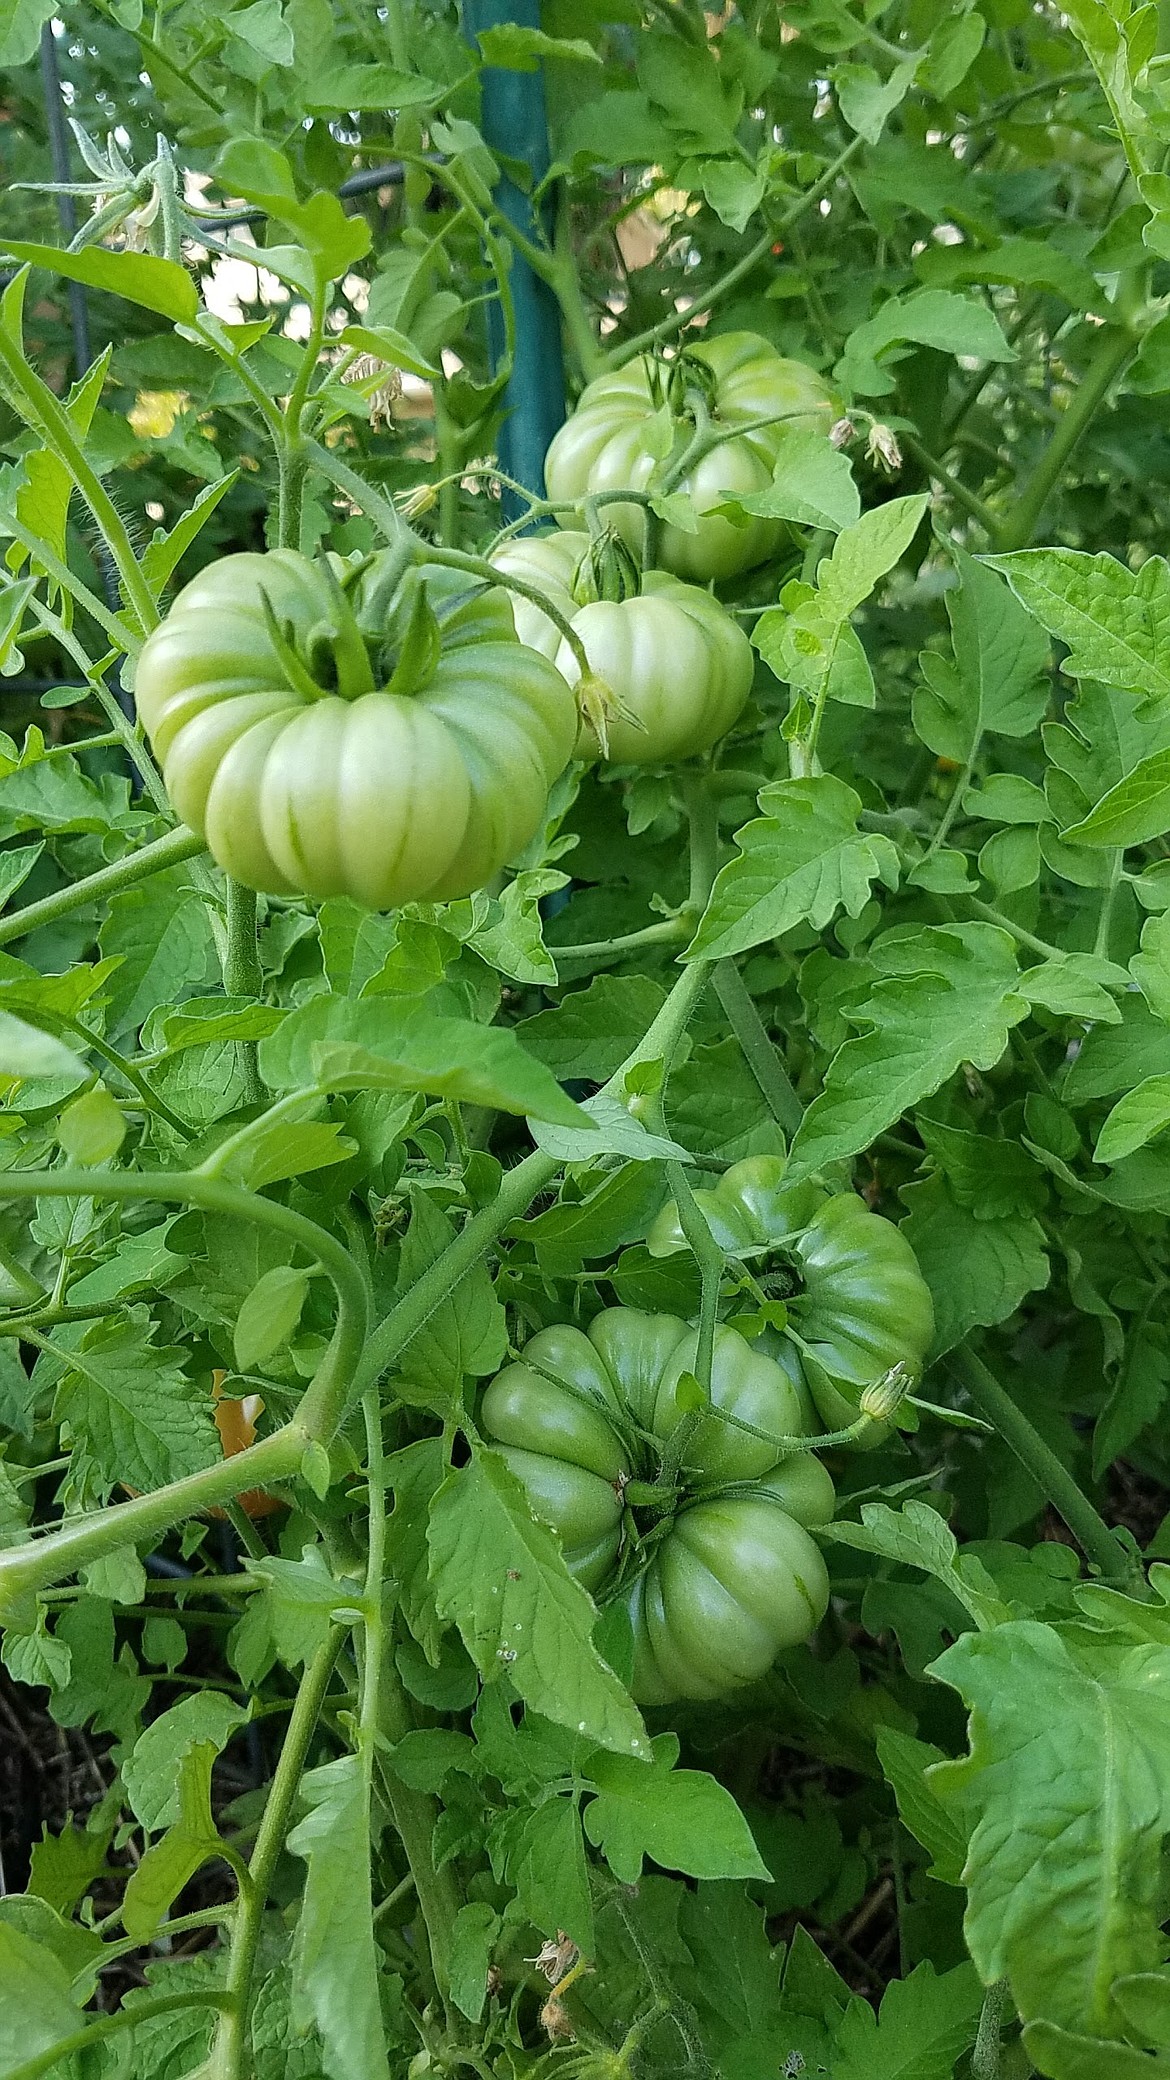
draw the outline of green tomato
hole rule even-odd
[[[728,1326],[715,1334],[709,1406],[704,1407],[693,1379],[698,1331],[678,1318],[613,1308],[597,1315],[587,1332],[563,1325],[539,1332],[482,1394],[480,1426],[521,1480],[534,1513],[557,1531],[570,1572],[604,1601],[625,1593],[634,1622],[637,1665],[633,1694],[645,1703],[716,1695],[762,1673],[782,1647],[807,1637],[823,1614],[828,1594],[823,1562],[801,1525],[827,1522],[833,1511],[833,1484],[809,1454],[785,1452],[785,1441],[805,1434],[800,1384]],[[630,1483],[658,1485],[652,1503],[643,1484],[633,1511],[624,1506]]]
[[[646,1571],[627,1592],[635,1655],[632,1693],[641,1704],[665,1704],[677,1698],[714,1699],[765,1675],[780,1651],[809,1639],[828,1607],[829,1585],[824,1559],[806,1530],[766,1495],[700,1503],[680,1515]]]
[[[555,436],[544,461],[547,496],[554,501],[578,502],[588,493],[651,489],[663,478],[657,400],[664,387],[673,391],[674,444],[687,441],[694,427],[687,409],[687,389],[703,392],[713,427],[728,430],[728,438],[709,451],[675,488],[691,496],[700,518],[695,534],[668,524],[662,529],[658,559],[677,576],[702,583],[728,578],[770,558],[784,536],[784,522],[752,516],[738,524],[714,511],[728,496],[757,494],[770,485],[786,429],[828,431],[841,407],[830,386],[804,364],[781,357],[767,342],[748,332],[733,332],[695,343],[677,362],[663,363],[644,356],[590,382],[570,418]],[[615,502],[602,507],[604,518],[640,554],[645,536],[645,510],[637,504]]]
[[[567,1565],[576,1578],[592,1592],[601,1586],[613,1570],[621,1542],[622,1503],[616,1486],[580,1466],[519,1448],[503,1446],[500,1453],[524,1486],[533,1513],[557,1530]]]
[[[933,1303],[909,1242],[893,1224],[870,1212],[859,1197],[849,1192],[827,1200],[797,1240],[793,1249],[803,1288],[789,1303],[789,1317],[800,1339],[809,1385],[823,1419],[832,1427],[843,1427],[855,1419],[861,1390],[901,1362],[919,1376],[934,1335]]]
[[[496,567],[540,587],[580,637],[593,672],[614,692],[621,709],[607,723],[608,758],[618,764],[668,763],[696,755],[725,735],[741,713],[751,688],[754,667],[751,646],[737,623],[709,593],[656,570],[644,573],[641,593],[624,599],[577,602],[573,582],[590,539],[576,532],[522,539],[493,554]],[[576,657],[553,623],[531,602],[513,593],[512,606],[518,638],[554,661],[569,685],[576,686],[580,675]],[[592,759],[604,754],[592,719],[582,715],[576,749],[578,758]]]
[[[577,716],[563,680],[545,659],[519,645],[505,603],[460,597],[457,573],[428,573],[421,593],[400,596],[395,612],[377,605],[377,570],[344,592],[337,565],[316,564],[290,550],[229,556],[194,578],[144,645],[137,667],[136,702],[179,818],[204,836],[217,863],[243,884],[272,893],[346,895],[377,910],[416,900],[447,901],[477,890],[522,849],[540,826],[552,783],[572,755]]]
[[[782,1157],[757,1155],[730,1166],[714,1188],[699,1188],[694,1196],[715,1239],[728,1255],[758,1255],[803,1229],[826,1197],[824,1187],[808,1180],[790,1186],[786,1181],[786,1164]],[[649,1254],[659,1258],[680,1252],[688,1245],[672,1198],[657,1216],[648,1235]]]
[[[699,1189],[694,1196],[720,1246],[730,1255],[779,1259],[795,1273],[795,1289],[785,1297],[790,1327],[782,1340],[799,1360],[820,1416],[828,1429],[846,1428],[856,1419],[861,1391],[900,1363],[919,1375],[934,1334],[931,1296],[908,1241],[896,1226],[875,1214],[852,1191],[832,1196],[812,1182],[786,1186],[784,1159],[758,1156],[732,1166],[713,1189]],[[673,1200],[654,1221],[648,1240],[650,1255],[664,1257],[687,1247]],[[862,1441],[868,1449],[888,1435],[889,1424],[875,1424]]]
[[[761,1493],[765,1493],[799,1524],[810,1529],[830,1523],[835,1513],[836,1496],[833,1481],[822,1461],[810,1451],[785,1458],[760,1484]]]

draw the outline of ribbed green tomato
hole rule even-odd
[[[136,703],[179,817],[205,838],[217,863],[242,883],[267,892],[349,897],[378,910],[417,900],[445,901],[473,892],[521,850],[541,824],[550,786],[572,754],[577,714],[563,679],[544,658],[518,644],[508,609],[498,598],[468,598],[465,582],[451,572],[426,572],[423,591],[405,594],[390,615],[378,603],[376,570],[343,593],[344,566],[315,564],[292,550],[228,556],[193,579],[145,644],[137,666]]]
[[[491,560],[502,570],[540,587],[580,636],[591,667],[617,697],[624,711],[607,721],[608,757],[620,764],[666,763],[694,756],[726,734],[744,708],[752,684],[753,658],[750,644],[737,623],[709,593],[658,570],[643,573],[641,593],[619,600],[595,599],[582,605],[574,593],[574,578],[590,540],[587,535],[567,531],[558,535],[522,538],[495,552]],[[517,637],[554,661],[571,687],[580,679],[578,662],[552,622],[531,601],[511,594]],[[602,752],[590,719],[582,717],[575,755],[592,760]]]
[[[901,1363],[918,1376],[935,1331],[931,1297],[910,1245],[898,1228],[873,1212],[851,1191],[831,1196],[808,1181],[788,1186],[782,1157],[755,1157],[730,1167],[713,1189],[699,1189],[694,1196],[715,1237],[728,1254],[779,1258],[795,1276],[794,1290],[785,1296],[789,1321],[783,1340],[799,1361],[821,1417],[830,1429],[844,1428],[855,1420],[861,1391]],[[655,1220],[647,1243],[651,1254],[662,1258],[687,1247],[673,1200]],[[862,1442],[872,1446],[888,1433],[888,1425],[877,1424]]]
[[[675,488],[690,495],[701,518],[696,534],[665,525],[659,543],[659,561],[679,577],[702,582],[728,578],[770,558],[783,536],[783,522],[748,516],[741,525],[713,511],[729,496],[758,493],[771,482],[786,428],[829,430],[841,407],[829,385],[806,365],[780,356],[766,341],[748,332],[731,332],[687,346],[685,358],[668,364],[643,356],[587,385],[574,412],[554,437],[545,459],[546,490],[550,500],[579,502],[587,493],[652,489],[663,477],[661,446],[655,439],[659,395],[671,392],[676,448],[694,432],[686,407],[688,367],[704,395],[713,429],[730,429],[728,438],[710,450]],[[640,553],[645,529],[644,508],[616,501],[603,507],[604,517]]]
[[[612,1308],[595,1317],[587,1332],[565,1325],[541,1331],[483,1393],[480,1424],[523,1484],[534,1513],[557,1530],[568,1567],[602,1602],[624,1597],[633,1623],[636,1661],[633,1695],[644,1704],[715,1696],[763,1674],[781,1649],[809,1637],[827,1607],[828,1581],[819,1551],[803,1526],[828,1522],[834,1501],[830,1476],[806,1453],[785,1452],[781,1441],[804,1434],[801,1394],[787,1373],[728,1327],[716,1331],[709,1412],[693,1409],[697,1331],[677,1318]],[[652,1501],[644,1484],[658,1481],[662,1502]]]
[[[805,1529],[775,1503],[763,1495],[702,1502],[680,1513],[648,1570],[625,1593],[634,1636],[633,1696],[642,1705],[666,1704],[679,1697],[712,1701],[765,1674],[780,1651],[810,1638],[828,1606],[828,1580],[822,1556]]]

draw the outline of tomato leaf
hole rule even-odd
[[[821,930],[842,907],[850,917],[857,917],[869,899],[872,882],[880,877],[889,887],[897,887],[899,858],[890,838],[858,829],[861,800],[845,783],[828,775],[780,782],[762,790],[760,800],[765,816],[742,827],[736,836],[741,856],[721,869],[700,924],[687,950],[687,958],[719,959],[781,935],[806,920]]]
[[[475,1444],[469,1464],[446,1479],[431,1503],[428,1537],[434,1593],[440,1613],[454,1621],[485,1682],[505,1677],[533,1709],[615,1751],[648,1759],[650,1751],[637,1710],[592,1643],[595,1607],[567,1570],[555,1535],[533,1516],[523,1487],[499,1454]]]
[[[288,1850],[306,1861],[308,1868],[293,1944],[293,2018],[301,2032],[314,2024],[322,2038],[328,2080],[347,2080],[359,2073],[371,2080],[388,2080],[389,2070],[378,1992],[378,1959],[372,1924],[369,1787],[359,1755],[346,1754],[303,1775],[300,1789],[309,1811],[288,1836]]]
[[[426,1091],[578,1128],[588,1127],[580,1109],[563,1092],[543,1064],[528,1055],[512,1031],[431,1014],[424,1008],[382,998],[353,1001],[320,995],[290,1014],[278,1032],[260,1044],[262,1075],[275,1090],[309,1086],[333,1091],[383,1089]]]
[[[194,280],[178,262],[143,253],[117,252],[101,247],[89,247],[75,253],[44,244],[0,239],[0,247],[19,262],[42,268],[90,288],[118,296],[176,322],[192,323],[199,309],[200,300]]]
[[[768,1877],[746,1820],[728,1791],[706,1772],[675,1768],[680,1747],[676,1736],[667,1733],[654,1738],[651,1767],[628,1756],[598,1752],[585,1763],[585,1772],[598,1793],[584,1810],[586,1836],[600,1849],[621,1884],[636,1885],[645,1859],[701,1879]]]

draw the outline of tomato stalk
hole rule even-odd
[[[262,986],[257,930],[257,897],[255,892],[229,876],[226,883],[228,944],[223,966],[224,989],[229,997],[259,998]],[[255,1041],[238,1041],[236,1045],[236,1057],[242,1072],[244,1087],[244,1102],[249,1105],[262,1103],[264,1086],[259,1073],[257,1050]]]
[[[438,1808],[432,1796],[410,1789],[394,1772],[392,1758],[386,1754],[386,1743],[393,1745],[414,1729],[414,1719],[391,1655],[383,1654],[379,1666],[380,1681],[376,1701],[376,1745],[372,1751],[382,1789],[402,1844],[415,1887],[425,1929],[432,1976],[451,2034],[457,2037],[465,2026],[450,1998],[450,1958],[452,1930],[462,1900],[451,1864],[435,1869],[432,1844]]]
[[[670,340],[723,299],[773,253],[775,245],[797,221],[820,201],[863,146],[864,140],[856,135],[827,167],[816,183],[795,201],[731,268],[695,297],[694,301],[613,349],[606,355],[606,368],[619,369],[643,352],[653,350]]]
[[[683,943],[691,937],[698,918],[685,908],[673,916],[658,923],[610,940],[587,942],[572,946],[558,944],[555,949],[558,963],[584,961],[593,966],[599,966],[613,959],[621,959],[643,947]]]
[[[976,2042],[971,2055],[971,2080],[1000,2080],[1003,2024],[1012,2014],[1008,1981],[1001,1978],[986,1989],[981,2011]]]
[[[232,1997],[220,1989],[200,1988],[144,2000],[92,2021],[68,2037],[58,2039],[47,2049],[9,2069],[6,2080],[40,2080],[62,2061],[88,2049],[92,2045],[134,2028],[145,2021],[195,2007],[207,2007],[226,2012]]]
[[[682,1229],[700,1273],[701,1297],[694,1372],[706,1402],[710,1402],[712,1361],[719,1295],[726,1257],[698,1208],[682,1165],[672,1161],[666,1166]]]
[[[1132,1591],[1145,1587],[1139,1563],[1127,1553],[1060,1460],[981,1358],[965,1346],[949,1354],[948,1364],[978,1411],[987,1419],[1035,1481],[1077,1541],[1091,1565],[1107,1581],[1120,1582]]]
[[[1024,548],[1031,542],[1045,505],[1070,458],[1090,426],[1114,381],[1139,350],[1140,333],[1129,325],[1104,329],[1074,397],[1067,407],[1040,458],[1011,515],[998,526],[994,546],[1001,553]]]
[[[207,2071],[207,2080],[243,2080],[247,2070],[250,2013],[256,1958],[271,1882],[283,1847],[305,1762],[344,1636],[343,1627],[333,1627],[307,1666],[299,1686],[248,1869],[249,1884],[241,1890],[233,1919],[226,1973],[226,1998]]]
[[[581,638],[571,623],[539,588],[518,577],[512,572],[498,569],[485,559],[468,553],[421,543],[414,555],[418,563],[440,564],[482,579],[492,585],[514,592],[536,606],[554,625],[572,652],[583,680],[594,676]]]
[[[755,1080],[774,1118],[787,1137],[795,1135],[803,1116],[802,1104],[790,1080],[779,1052],[769,1036],[755,1004],[733,960],[727,957],[715,963],[712,976],[716,993]]]
[[[4,531],[32,554],[47,576],[52,578],[62,592],[86,610],[116,646],[118,653],[136,651],[138,639],[122,620],[79,579],[67,563],[57,556],[51,546],[43,542],[34,530],[24,525],[14,510],[4,516]],[[29,607],[44,628],[56,633],[50,613],[35,596],[29,601]],[[87,679],[91,673],[90,663],[78,645],[66,643],[66,647],[78,661]]]
[[[19,341],[20,303],[10,301],[15,283],[4,296],[9,324],[0,324],[0,371],[14,408],[64,466],[106,540],[119,575],[124,597],[142,633],[150,632],[160,618],[155,599],[141,571],[127,527],[87,456],[66,408],[27,363]],[[44,561],[42,542],[34,537],[34,547],[39,560]],[[23,285],[27,269],[16,280]]]
[[[0,919],[0,946],[52,923],[76,910],[101,902],[173,866],[207,851],[203,838],[181,826],[120,860]]]

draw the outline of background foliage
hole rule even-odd
[[[1162,1844],[1170,1825],[1166,1284],[1170,1269],[1170,577],[1161,555],[1169,497],[1170,24],[1163,4],[843,0],[544,0],[539,24],[471,32],[448,3],[114,1],[65,9],[55,54],[87,146],[71,261],[53,193],[12,185],[2,223],[14,270],[0,317],[1,692],[0,1141],[0,1581],[12,1718],[44,1803],[15,1786],[0,1916],[0,2071],[8,2075],[624,2074],[1125,2080],[1170,2066]],[[255,950],[207,857],[182,838],[122,696],[143,631],[180,581],[223,552],[283,543],[364,552],[406,511],[422,538],[482,553],[510,514],[493,473],[523,259],[557,303],[572,394],[609,358],[710,327],[750,330],[832,378],[842,403],[835,439],[795,432],[756,508],[785,523],[777,559],[720,589],[758,652],[751,707],[704,769],[574,769],[511,880],[464,902],[373,917],[347,902],[262,901]],[[637,1714],[611,1665],[622,1661],[474,1430],[475,1389],[533,1329],[614,1304],[693,1312],[700,1270],[644,1246],[680,1150],[695,1181],[791,1142],[791,1170],[853,1184],[913,1242],[936,1305],[937,1336],[912,1433],[834,1460],[833,1609],[816,1640],[721,1706]],[[480,131],[483,62],[544,79],[551,161],[527,232],[497,207],[501,171]],[[5,179],[51,183],[36,0],[1,10]],[[344,1350],[352,1392],[341,1428],[278,1428]],[[483,1586],[503,1568],[529,1641],[502,1665]],[[86,284],[94,364],[76,367],[68,281]],[[91,1766],[64,1782],[43,1759],[49,1721]],[[393,160],[404,172],[340,206],[336,190]],[[589,1140],[570,1102],[607,1091]]]

